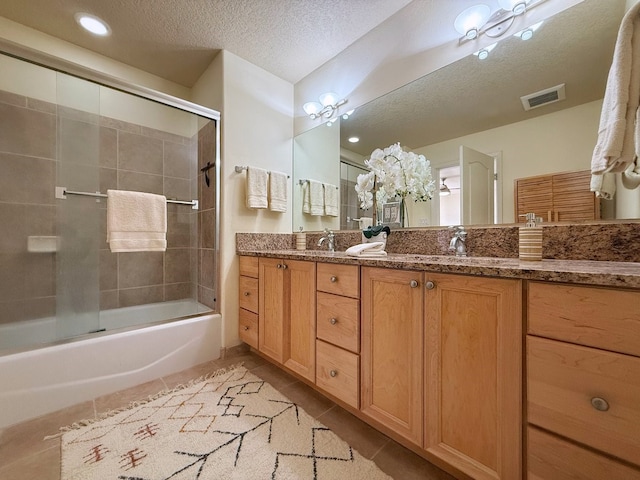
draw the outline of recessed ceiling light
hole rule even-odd
[[[76,21],[86,30],[93,34],[101,36],[106,36],[110,34],[111,30],[107,23],[95,16],[90,14],[84,13],[76,13],[75,16]]]
[[[349,138],[348,137],[348,141],[351,143],[355,143],[359,142],[359,137],[354,136]]]

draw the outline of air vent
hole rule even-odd
[[[536,108],[565,99],[565,84],[562,84],[528,95],[520,97],[525,110],[530,110]]]

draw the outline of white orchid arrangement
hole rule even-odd
[[[370,172],[358,176],[355,188],[363,209],[369,209],[373,204],[373,195],[376,190],[376,201],[381,204],[387,203],[391,199],[398,197],[404,200],[408,196],[417,202],[431,199],[435,191],[436,186],[432,176],[430,163],[423,155],[404,151],[398,142],[384,149],[376,149],[364,163],[369,168]]]

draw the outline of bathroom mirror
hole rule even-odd
[[[589,169],[593,149],[596,140],[601,104],[618,28],[625,11],[625,0],[586,0],[544,21],[531,40],[523,41],[509,33],[501,38],[486,60],[480,60],[474,54],[466,57],[356,109],[352,116],[331,127],[321,125],[302,135],[326,135],[323,129],[340,127],[340,157],[329,161],[344,165],[359,165],[373,150],[398,142],[409,149],[425,155],[432,165],[434,179],[440,188],[443,177],[453,194],[460,187],[455,168],[460,163],[459,152],[463,146],[497,158],[498,169],[496,217],[492,223],[514,223],[513,187],[514,179],[550,173]],[[437,194],[431,201],[410,205],[410,227],[437,225],[441,197]],[[525,111],[521,97],[564,84],[565,99]],[[294,151],[294,179],[299,177],[298,170],[309,169]],[[341,228],[357,229],[359,224],[340,218]],[[294,197],[294,214],[303,207]],[[361,138],[355,145],[347,140],[352,135]]]

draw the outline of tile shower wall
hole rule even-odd
[[[56,178],[56,144],[57,128],[64,129],[64,135],[77,135],[81,139],[91,130],[83,115],[67,110],[58,119],[56,105],[9,93],[0,91],[0,247],[0,323],[55,316],[56,272],[55,253],[34,253],[26,251],[28,236],[56,236],[56,201],[54,197]],[[100,275],[100,307],[105,309],[186,298],[202,298],[202,302],[215,309],[216,251],[214,247],[215,177],[211,188],[203,192],[199,214],[188,206],[168,204],[167,252],[111,253],[106,242],[106,206],[104,200],[97,206],[102,227],[99,253]],[[99,142],[99,188],[102,193],[110,188],[163,194],[169,198],[188,200],[195,198],[201,185],[196,170],[197,161],[215,160],[215,125],[211,120],[193,139],[105,117],[99,117]],[[60,153],[82,155],[83,142],[78,142],[77,151]],[[64,185],[80,191],[80,185]],[[201,234],[197,236],[197,223],[201,224]],[[198,154],[198,146],[205,150]]]

